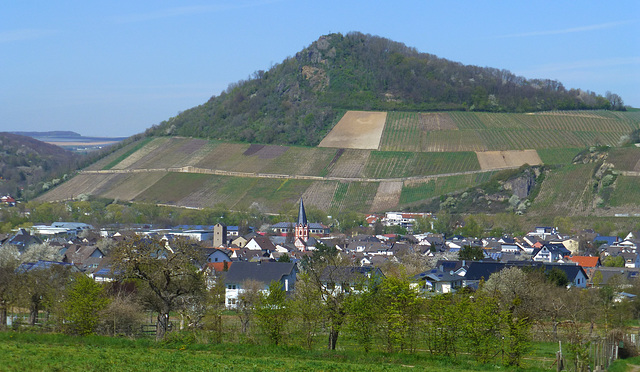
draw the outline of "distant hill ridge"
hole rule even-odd
[[[147,133],[153,135],[177,135],[191,137],[271,144],[317,145],[346,110],[405,111],[450,111],[524,112],[585,109],[623,109],[621,98],[614,94],[612,100],[581,89],[567,89],[556,80],[528,79],[500,69],[465,65],[434,56],[385,38],[353,32],[346,35],[334,34],[323,36],[306,48],[267,71],[256,71],[249,80],[231,84],[227,90],[203,104],[188,110],[150,129]]]

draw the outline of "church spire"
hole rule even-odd
[[[308,223],[304,206],[302,198],[300,198],[299,210],[298,217],[297,225],[301,225],[303,226],[308,224]]]

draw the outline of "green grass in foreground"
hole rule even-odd
[[[376,352],[368,353],[349,351],[330,352],[325,350],[308,351],[293,347],[238,344],[204,344],[156,343],[148,339],[133,340],[95,336],[89,337],[75,337],[56,334],[45,334],[0,332],[0,368],[4,371],[139,371],[143,370],[164,371],[215,371],[219,370],[286,371],[364,371],[388,371],[420,369],[434,371],[499,370],[512,370],[498,365],[479,365],[466,355],[460,355],[456,358],[434,357],[425,352],[413,354],[400,353],[390,354]],[[525,370],[533,371],[549,369],[547,361],[537,361],[525,360]]]

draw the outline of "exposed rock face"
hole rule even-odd
[[[521,199],[527,198],[533,189],[535,185],[536,175],[531,170],[527,170],[524,174],[513,179],[506,181],[502,187],[506,190],[511,190],[512,194],[517,196]]]

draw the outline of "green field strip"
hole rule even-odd
[[[253,205],[258,204],[263,209],[278,212],[285,206],[296,203],[313,182],[309,180],[275,179],[259,179],[258,182],[253,182],[250,188],[247,189],[244,197],[235,204],[235,208],[240,209],[248,209]]]
[[[136,197],[136,201],[141,201],[146,202],[157,203],[161,202],[170,204],[175,203],[202,188],[206,181],[212,177],[210,175],[189,173],[176,173],[172,172],[167,174],[156,182],[150,187]]]
[[[639,186],[640,178],[636,177],[618,176],[615,182],[615,187],[612,192],[609,199],[609,205],[613,207],[633,206],[636,210],[640,199],[640,188]]]
[[[333,215],[338,212],[342,209],[343,203],[346,197],[347,192],[349,187],[349,183],[344,182],[340,182],[336,188],[333,197],[330,208],[329,209]]]
[[[546,177],[543,183],[539,194],[532,205],[529,211],[539,214],[552,214],[562,213],[569,216],[577,211],[584,212],[590,209],[590,204],[594,197],[591,186],[593,182],[592,177],[593,171],[595,164],[571,164],[557,169]]]
[[[408,205],[417,203],[421,201],[449,193],[464,190],[478,185],[487,181],[477,182],[489,177],[496,172],[486,172],[486,175],[482,176],[478,179],[479,175],[461,175],[442,177],[423,182],[403,186],[400,197],[399,205]]]
[[[614,148],[609,150],[609,154],[607,160],[607,162],[614,164],[615,170],[624,171],[636,171],[640,169],[635,169],[636,165],[640,165],[640,148],[634,147],[627,147],[623,148]]]
[[[108,170],[113,168],[119,164],[130,156],[148,145],[153,139],[152,137],[148,137],[126,147],[128,147],[125,151],[121,153],[107,164],[102,167],[103,170]]]
[[[537,152],[542,161],[546,165],[564,165],[571,164],[574,157],[584,148],[547,148],[545,149],[538,149]]]

